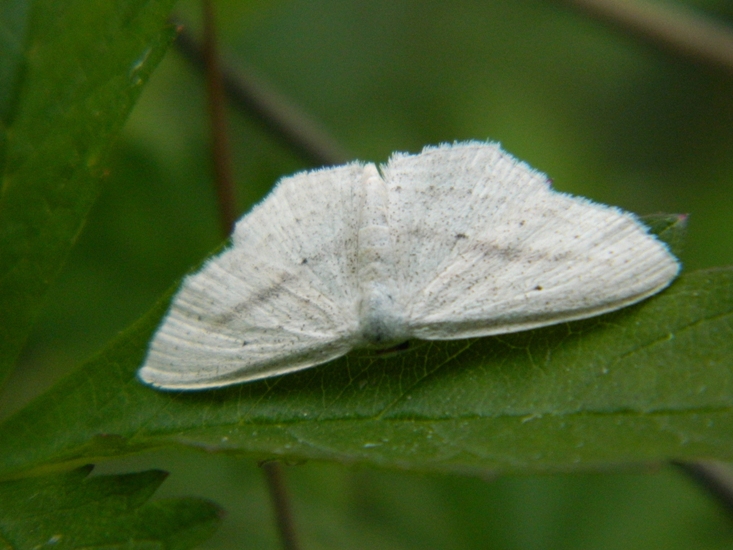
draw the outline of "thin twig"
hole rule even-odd
[[[282,468],[280,463],[275,461],[268,461],[260,464],[265,474],[272,500],[277,524],[284,550],[298,550],[299,546],[296,537],[295,528],[290,503],[284,482]]]
[[[730,466],[718,461],[710,460],[698,460],[696,461],[673,461],[672,463],[679,468],[702,487],[710,494],[721,504],[733,520],[733,471]]]
[[[666,5],[644,1],[616,0],[564,0],[565,3],[575,6],[595,18],[612,23],[626,31],[655,45],[669,49],[703,63],[719,66],[733,73],[733,29],[696,11],[679,6]]]
[[[202,55],[206,78],[208,97],[208,103],[211,131],[211,151],[221,228],[225,237],[231,234],[236,220],[236,200],[226,119],[224,91],[218,57],[214,15],[212,0],[203,0],[204,41]]]
[[[230,64],[221,63],[221,78],[224,89],[233,106],[247,113],[260,123],[266,129],[310,164],[316,166],[342,164],[353,158],[332,137],[309,116],[295,106],[283,95],[278,92],[263,79],[255,75],[251,69],[237,71]],[[177,50],[196,67],[203,70],[205,61],[202,47],[184,26],[176,41]]]

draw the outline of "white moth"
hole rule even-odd
[[[426,148],[418,155],[397,153],[382,167],[356,162],[338,167],[299,173],[281,180],[268,197],[237,223],[229,248],[208,261],[198,272],[185,278],[153,340],[138,376],[146,383],[161,389],[201,390],[280,375],[336,359],[357,347],[389,347],[409,339],[448,340],[508,333],[599,315],[635,303],[665,288],[681,269],[673,254],[630,213],[552,190],[547,177],[502,151],[496,143],[469,142]]]

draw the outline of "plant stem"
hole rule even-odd
[[[565,3],[572,5],[595,18],[612,23],[627,32],[655,45],[663,47],[702,63],[719,66],[733,73],[733,29],[696,11],[680,6],[673,7],[659,3],[623,0],[564,0]]]
[[[297,550],[300,548],[297,541],[290,502],[285,485],[281,463],[274,461],[270,461],[260,464],[265,474],[271,496],[278,529],[284,550]]]
[[[730,466],[721,462],[713,460],[697,460],[695,461],[673,461],[672,464],[678,467],[716,499],[724,508],[733,520],[733,471]]]
[[[217,51],[214,10],[211,0],[202,0],[204,27],[204,39],[203,46],[196,55],[205,71],[207,86],[209,111],[212,139],[212,156],[221,225],[225,236],[230,235],[236,221],[235,190],[232,172],[230,150],[226,120],[224,86]],[[270,462],[262,465],[274,505],[277,525],[285,550],[298,550],[290,506],[280,466],[277,462]]]
[[[257,76],[251,69],[237,71],[231,65],[221,63],[221,80],[225,92],[234,107],[252,116],[266,130],[311,165],[316,166],[343,164],[352,158],[317,122],[297,107],[287,98],[262,78]],[[192,65],[203,71],[205,67],[205,59],[202,47],[183,25],[178,24],[183,27],[175,43],[178,50]]]
[[[211,130],[211,152],[221,229],[225,237],[230,235],[236,221],[236,207],[235,190],[231,165],[231,156],[227,128],[223,85],[217,52],[217,47],[214,12],[211,0],[202,0],[204,28],[203,58],[206,78],[209,114]]]

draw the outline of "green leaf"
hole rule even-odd
[[[34,3],[10,2],[1,7],[3,39],[0,43],[0,115],[3,121],[0,157],[3,178],[0,199],[0,383],[10,371],[42,304],[47,289],[58,273],[80,231],[88,211],[97,195],[104,172],[105,156],[150,73],[164,53],[175,32],[164,22],[173,0],[102,2],[39,0]]]
[[[557,471],[699,456],[733,458],[733,340],[730,336],[733,307],[733,267],[684,274],[666,291],[644,303],[589,320],[498,337],[448,342],[413,342],[409,351],[383,356],[358,351],[336,361],[295,374],[215,391],[187,393],[159,392],[141,385],[134,376],[144,357],[148,341],[167,305],[165,300],[101,354],[0,426],[0,475],[81,463],[158,446],[180,445],[247,454],[258,458],[315,459],[367,463],[384,467],[450,471]]]
[[[92,467],[83,467],[67,473],[5,482],[0,484],[0,539],[4,548],[21,550],[48,547],[57,549],[106,547],[183,549],[194,547],[211,535],[220,521],[221,511],[216,505],[202,499],[182,498],[147,502],[168,474],[155,470],[127,475],[87,477]]]
[[[667,244],[674,255],[680,256],[683,246],[687,231],[687,222],[688,216],[683,214],[654,214],[641,217],[641,221],[648,227],[650,231]]]

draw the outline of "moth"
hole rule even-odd
[[[206,262],[200,270],[184,279],[152,341],[138,378],[160,389],[200,390],[277,376],[327,362],[360,347],[386,348],[410,339],[449,340],[509,333],[599,315],[641,301],[668,286],[681,267],[670,251],[633,214],[553,190],[546,176],[512,157],[495,143],[469,142],[425,148],[420,154],[395,153],[386,165],[356,162],[342,166],[299,173],[281,180],[271,193],[237,223],[228,248]]]

